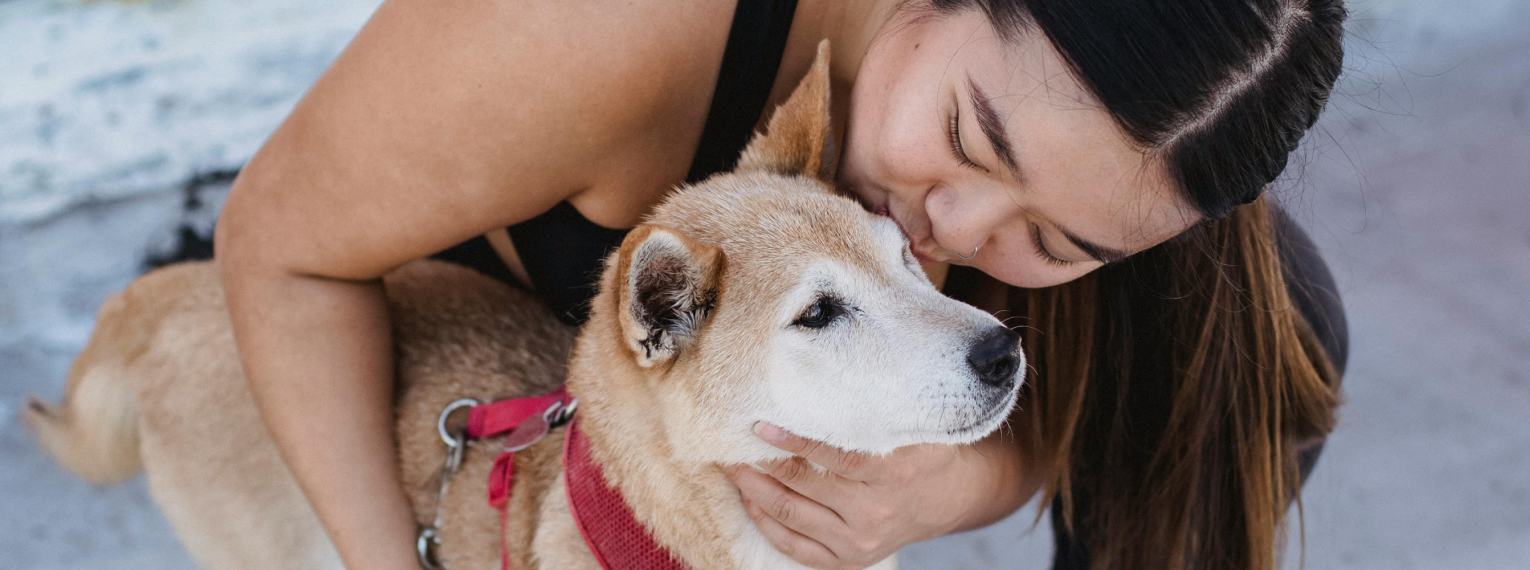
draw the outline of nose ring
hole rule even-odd
[[[971,255],[967,256],[962,256],[958,253],[957,255],[960,259],[965,260],[970,260],[974,258],[977,254],[980,246],[974,248],[974,250]]]

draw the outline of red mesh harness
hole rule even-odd
[[[619,491],[611,486],[604,476],[601,467],[591,460],[587,437],[578,429],[577,417],[569,427],[564,441],[563,459],[565,488],[570,509],[586,544],[604,570],[652,569],[657,570],[682,570],[686,568],[667,550],[656,543],[649,532],[638,522]]]
[[[504,451],[495,459],[488,484],[488,503],[500,513],[502,570],[511,570],[508,548],[504,538],[514,466],[514,453],[534,443],[565,421],[569,422],[563,449],[564,481],[571,513],[587,546],[604,570],[682,570],[686,567],[658,543],[636,519],[619,491],[609,485],[600,467],[592,461],[587,440],[571,417],[573,400],[562,387],[552,393],[537,397],[512,399],[472,406],[465,433],[468,439],[476,439],[508,433]]]

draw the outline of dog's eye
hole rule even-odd
[[[806,308],[803,312],[792,324],[801,327],[815,329],[826,327],[844,313],[844,309],[839,302],[829,296],[820,297],[811,305]]]

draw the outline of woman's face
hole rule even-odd
[[[1163,242],[1201,219],[1170,183],[1161,165],[1138,150],[1072,74],[1042,33],[1030,33],[1016,41],[1001,40],[980,12],[969,10],[954,15],[894,21],[872,45],[861,64],[852,91],[838,181],[872,209],[893,217],[908,237],[917,258],[971,266],[1014,286],[1043,287],[1070,281],[1108,262]]]

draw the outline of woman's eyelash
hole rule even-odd
[[[954,112],[949,120],[948,129],[948,133],[952,154],[962,166],[979,170],[985,170],[971,160],[966,153],[960,141],[960,135],[958,127],[959,121],[959,114]]]
[[[1038,255],[1044,259],[1048,264],[1063,266],[1071,265],[1073,262],[1061,259],[1054,256],[1047,251],[1043,244],[1041,230],[1039,225],[1031,224],[1032,241]]]

